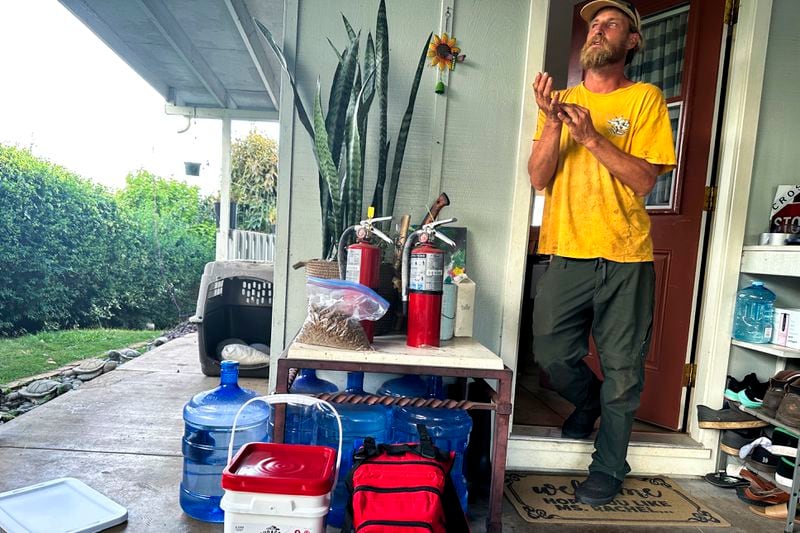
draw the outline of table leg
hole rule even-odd
[[[496,405],[494,431],[494,438],[492,467],[493,471],[491,481],[489,500],[489,512],[486,526],[489,533],[502,533],[502,510],[504,482],[511,408],[511,381],[510,376],[498,379],[498,400]]]
[[[286,404],[275,404],[273,407],[273,442],[279,443],[283,443],[285,438],[285,424]],[[277,379],[275,391],[278,394],[288,393],[288,369],[286,365],[281,365],[279,360],[278,365]]]

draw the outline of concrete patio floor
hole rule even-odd
[[[218,378],[205,377],[200,371],[196,333],[174,340],[124,365],[5,424],[0,426],[0,492],[14,489],[61,477],[75,477],[129,509],[128,521],[107,531],[148,532],[221,532],[224,526],[196,521],[183,514],[178,502],[178,489],[182,472],[181,438],[183,432],[182,407],[193,394],[217,386]],[[629,527],[624,529],[639,532],[672,531],[783,532],[783,523],[754,516],[731,490],[718,489],[697,478],[675,478],[690,496],[700,499],[723,516],[733,527],[725,529],[702,527]],[[593,525],[576,526],[529,524],[518,515],[509,502],[505,500],[503,516],[504,532],[557,531],[564,533],[575,531],[609,532],[620,531],[621,527]],[[484,531],[486,503],[479,501],[471,508],[472,532]],[[240,379],[242,386],[266,393],[267,381],[259,379]]]

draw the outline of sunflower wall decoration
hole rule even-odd
[[[434,67],[438,67],[438,77],[435,92],[439,94],[444,93],[444,83],[442,80],[442,72],[448,67],[450,71],[455,69],[456,63],[465,61],[465,54],[460,54],[461,50],[457,45],[456,38],[450,36],[446,33],[442,33],[441,36],[435,34],[429,46],[427,55],[431,60],[430,66]]]

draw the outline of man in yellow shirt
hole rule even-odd
[[[675,167],[675,155],[671,127],[663,95],[655,86],[626,79],[624,69],[642,44],[640,16],[633,5],[624,0],[595,0],[582,7],[581,15],[588,25],[588,34],[580,55],[585,74],[582,84],[559,92],[552,91],[552,80],[547,73],[538,74],[533,85],[540,114],[528,167],[532,186],[545,192],[545,204],[538,253],[552,255],[550,265],[536,289],[533,325],[535,358],[557,391],[576,406],[562,427],[562,437],[583,439],[589,437],[599,416],[600,424],[588,477],[576,490],[576,498],[586,504],[603,505],[615,498],[629,469],[626,458],[634,416],[644,384],[644,361],[649,348],[653,312],[655,278],[649,220],[644,200],[655,184],[657,176]],[[597,345],[604,381],[600,381],[582,359],[587,355],[589,334]]]

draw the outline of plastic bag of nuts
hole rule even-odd
[[[305,321],[296,339],[297,342],[353,350],[370,350],[371,346],[359,320],[379,320],[389,308],[389,303],[371,289],[355,282],[309,277],[307,281],[308,311]]]

